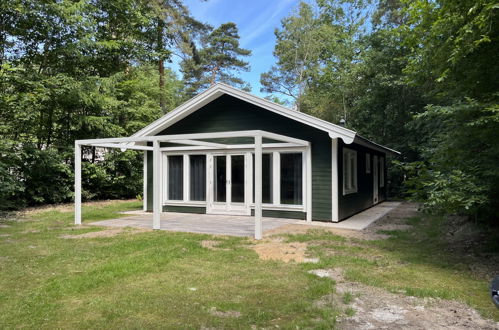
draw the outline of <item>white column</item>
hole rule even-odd
[[[144,151],[143,164],[143,211],[147,211],[147,151]]]
[[[311,222],[312,220],[312,157],[311,146],[309,146],[305,154],[306,156],[306,218],[307,222]]]
[[[76,141],[74,150],[75,154],[75,182],[74,191],[75,213],[75,225],[81,225],[81,180],[82,182],[81,175],[81,147]]]
[[[332,181],[331,179],[332,187],[332,222],[339,222],[339,208],[338,198],[339,200],[338,191],[338,138],[334,138],[332,141],[332,165],[331,169],[332,173]]]
[[[156,139],[153,143],[153,229],[160,229],[161,204],[161,190],[160,165],[161,157],[160,144]]]
[[[255,201],[255,209],[254,213],[255,217],[255,239],[259,240],[262,239],[263,234],[262,231],[262,136],[258,134],[255,138]]]

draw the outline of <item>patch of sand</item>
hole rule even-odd
[[[220,241],[210,240],[203,240],[202,242],[201,240],[201,245],[204,249],[205,248],[212,250],[218,250],[220,249],[216,247],[222,243]]]
[[[135,234],[150,231],[152,230],[147,229],[140,229],[136,228],[132,230],[127,230],[127,227],[122,228],[118,228],[108,229],[100,231],[84,233],[85,234],[69,235],[61,235],[60,238],[67,239],[93,238],[104,238],[111,237],[115,236],[119,234],[126,233]]]
[[[265,260],[278,260],[286,262],[290,262],[292,261],[300,263],[307,262],[311,261],[305,257],[305,253],[307,249],[307,244],[299,242],[286,243],[281,240],[282,239],[274,238],[272,239],[265,240],[256,244],[251,246],[251,247],[258,255],[260,259]]]
[[[338,320],[338,329],[393,329],[397,330],[408,329],[465,329],[469,330],[488,329],[499,329],[499,323],[482,318],[475,310],[460,302],[431,298],[420,298],[387,292],[385,290],[358,283],[348,282],[344,280],[342,269],[317,269],[309,272],[320,277],[329,277],[337,283],[335,293],[325,296],[315,303],[316,307],[325,308],[339,307],[344,309],[351,308],[356,313],[352,316],[344,316]],[[347,303],[341,298],[348,293],[354,298]]]
[[[210,314],[218,317],[231,318],[238,318],[241,316],[241,312],[237,311],[219,311],[214,307],[210,309]]]

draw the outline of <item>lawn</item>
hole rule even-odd
[[[71,235],[101,230],[97,227],[74,227],[72,209],[57,208],[30,212],[14,220],[3,220],[0,236],[0,328],[247,328],[251,327],[312,328],[333,328],[338,315],[353,313],[338,306],[321,306],[313,303],[334,290],[334,281],[307,273],[313,268],[342,268],[347,280],[384,288],[390,291],[422,297],[435,297],[462,301],[475,308],[485,317],[499,320],[499,315],[487,294],[487,279],[472,272],[466,259],[448,251],[439,234],[443,227],[442,219],[426,217],[411,218],[407,221],[415,227],[409,231],[391,231],[388,240],[366,241],[343,237],[319,230],[284,237],[290,242],[307,242],[309,255],[321,258],[318,264],[301,264],[260,260],[255,252],[247,247],[252,241],[247,239],[161,231],[134,233],[130,231],[108,238],[62,239],[62,235]],[[83,206],[85,222],[117,217],[119,211],[141,208],[140,202],[126,201]],[[202,247],[201,242],[208,239],[221,241],[216,250]],[[353,299],[346,294],[342,299],[347,303]]]
[[[0,249],[0,328],[194,328],[207,327],[246,328],[252,325],[261,326],[307,327],[330,328],[334,323],[336,311],[312,307],[314,301],[332,290],[332,282],[309,274],[295,264],[259,260],[255,252],[244,247],[247,242],[245,238],[214,238],[223,241],[217,250],[204,249],[199,242],[212,236],[159,231],[136,234],[128,233],[108,238],[78,239],[61,239],[61,235],[73,234],[99,230],[99,228],[75,228],[72,224],[72,211],[51,210],[30,213],[20,221],[3,222],[11,227],[1,228]],[[115,217],[117,211],[140,208],[138,202],[120,202],[102,206],[84,206],[83,213],[86,221]],[[231,317],[231,312],[240,312],[240,317]]]

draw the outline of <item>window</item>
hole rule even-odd
[[[263,153],[262,156],[262,203],[267,203],[272,204],[273,198],[273,155],[269,153]],[[255,186],[255,174],[253,170],[253,187]],[[253,169],[255,168],[254,157],[253,153]],[[254,202],[254,195],[255,191],[253,188],[253,200]]]
[[[366,153],[366,172],[367,174],[371,173],[371,159],[370,154]]]
[[[357,192],[357,151],[345,148],[343,150],[343,193],[344,195]]]
[[[177,156],[168,156],[168,200],[183,200],[183,158],[182,154]]]
[[[281,204],[285,204],[302,205],[302,181],[303,177],[302,168],[302,153],[281,153],[280,156],[280,188]]]
[[[206,155],[190,155],[190,201],[206,201]]]
[[[380,157],[379,159],[380,165],[379,163],[379,168],[380,174],[379,172],[380,180],[380,187],[384,187],[385,185],[385,175],[384,162],[384,158]]]

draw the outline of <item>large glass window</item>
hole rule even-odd
[[[343,150],[343,195],[357,192],[357,151],[345,148]]]
[[[177,156],[168,156],[168,200],[183,200],[183,158],[182,154]]]
[[[281,178],[280,186],[281,204],[285,204],[302,205],[302,153],[280,153],[280,174]]]
[[[195,201],[206,201],[206,155],[190,155],[190,200]]]
[[[262,156],[262,203],[266,203],[271,204],[273,199],[273,155],[265,152]],[[253,171],[253,187],[255,186],[255,177]],[[254,155],[253,156],[253,168],[255,168]],[[254,199],[254,194],[255,190],[253,189],[253,201]]]

